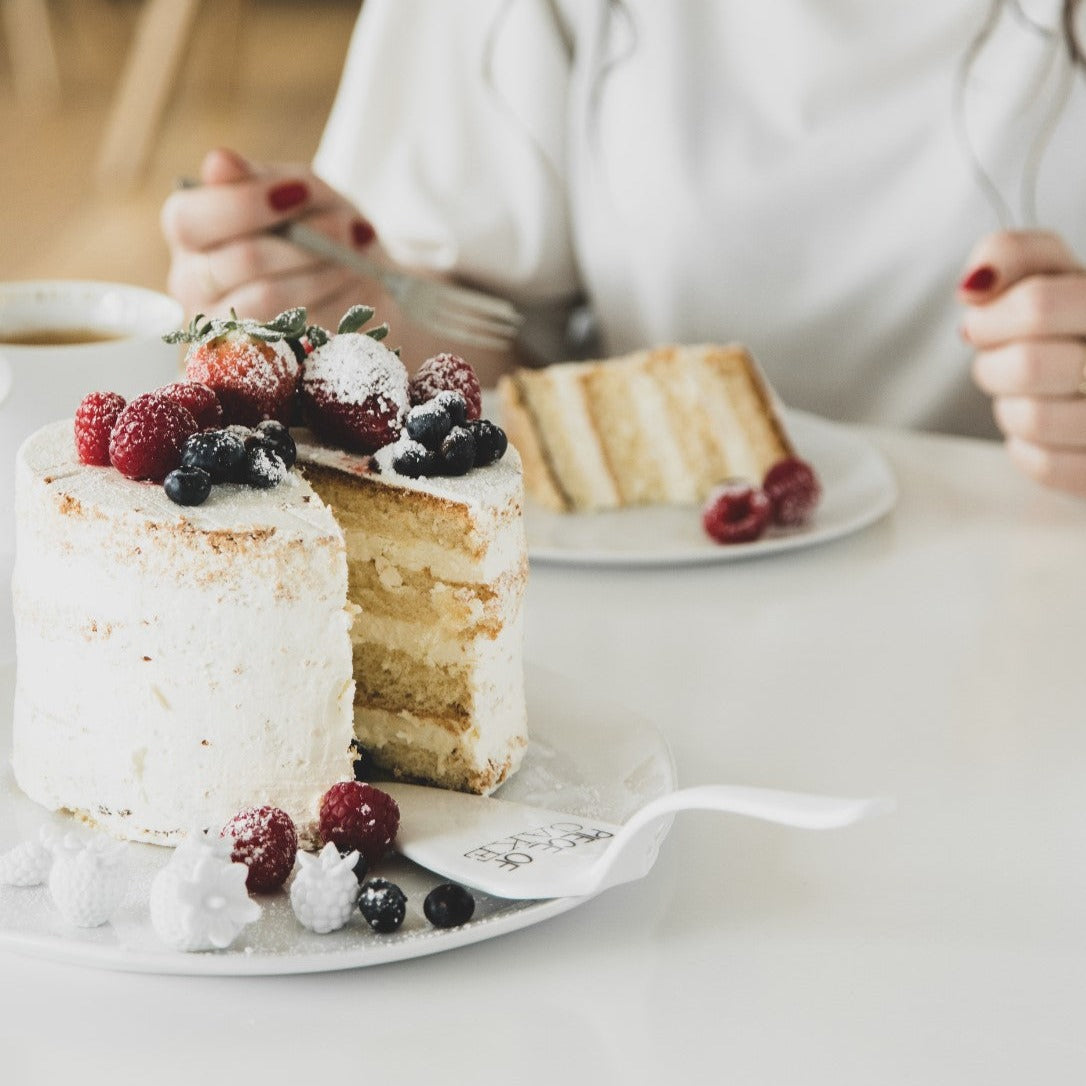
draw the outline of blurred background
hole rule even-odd
[[[157,225],[161,202],[180,177],[194,175],[205,150],[223,144],[260,160],[308,160],[313,154],[333,98],[360,2],[351,0],[0,0],[0,279],[72,277],[111,279],[163,289],[169,260]]]

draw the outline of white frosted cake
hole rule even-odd
[[[219,828],[247,804],[272,804],[290,813],[303,837],[314,825],[319,797],[333,782],[351,777],[354,735],[379,766],[397,775],[470,791],[490,792],[518,767],[526,745],[520,614],[526,576],[519,462],[515,454],[458,478],[407,479],[384,466],[379,476],[367,470],[368,458],[301,444],[300,466],[269,491],[224,483],[199,507],[178,507],[156,485],[128,480],[112,468],[79,463],[70,422],[45,427],[24,444],[17,465],[17,557],[13,581],[18,661],[13,760],[16,779],[27,795],[50,808],[70,810],[121,837],[169,844],[192,829]]]

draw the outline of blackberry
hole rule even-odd
[[[297,453],[296,444],[287,427],[277,420],[264,420],[256,428],[256,433],[271,445],[283,461],[288,470],[293,467],[297,459]]]
[[[463,394],[457,391],[445,390],[436,394],[429,402],[436,405],[450,416],[454,426],[462,426],[467,420],[467,402]]]
[[[433,452],[417,441],[409,441],[401,443],[392,460],[392,468],[400,474],[410,478],[418,478],[424,476],[438,474],[441,463],[439,457]]]
[[[176,504],[186,506],[201,505],[211,493],[212,479],[208,472],[198,467],[185,466],[176,469],[167,474],[164,481],[164,490],[169,499]]]
[[[426,918],[437,928],[447,928],[462,925],[470,919],[474,912],[475,901],[471,893],[461,885],[454,883],[444,883],[434,888],[426,897],[423,908]]]
[[[199,432],[189,438],[182,449],[181,467],[198,468],[207,472],[213,483],[238,481],[244,472],[245,454],[245,442],[235,433],[225,429]]]
[[[410,410],[406,418],[406,429],[410,437],[431,450],[436,450],[452,428],[453,420],[447,409],[435,401],[431,400]]]
[[[277,451],[271,444],[261,437],[252,437],[246,442],[244,480],[247,485],[259,489],[266,489],[276,486],[285,476],[288,469]]]
[[[476,453],[475,440],[470,430],[460,425],[453,427],[441,445],[439,454],[444,474],[454,476],[466,474],[474,466]]]
[[[475,442],[475,467],[484,467],[502,458],[508,448],[508,440],[504,430],[488,419],[480,419],[468,422],[468,429],[472,432]]]
[[[363,884],[359,900],[359,908],[363,916],[372,929],[379,933],[389,933],[398,929],[402,924],[406,914],[406,896],[399,887],[385,879],[375,878]]]

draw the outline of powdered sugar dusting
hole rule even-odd
[[[380,342],[367,335],[358,333],[344,333],[333,337],[325,344],[314,351],[306,360],[303,383],[320,398],[325,398],[341,404],[361,405],[373,398],[382,411],[406,412],[408,405],[408,377],[406,369],[398,357]]]

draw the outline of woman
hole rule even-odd
[[[1086,496],[1086,276],[1076,254],[1086,252],[1081,193],[1086,171],[1086,82],[1074,34],[1077,0],[904,0],[876,5],[784,0],[772,5],[641,0],[489,0],[454,6],[436,0],[367,0],[314,168],[253,166],[230,152],[212,152],[202,165],[203,188],[170,196],[162,220],[173,254],[171,289],[193,310],[267,314],[298,303],[327,325],[354,300],[376,301],[413,361],[451,343],[410,339],[392,304],[369,284],[300,252],[268,230],[295,216],[380,258],[477,283],[550,317],[553,330],[586,301],[607,354],[665,341],[737,340],[750,344],[785,403],[835,418],[982,435],[1002,431],[1014,462],[1041,481]],[[471,356],[488,377],[510,358]]]

